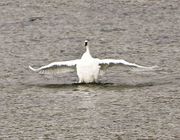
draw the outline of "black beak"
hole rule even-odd
[[[86,39],[85,41],[85,46],[89,45],[88,44],[88,41]]]

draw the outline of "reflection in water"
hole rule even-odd
[[[158,83],[148,82],[146,83],[141,83],[129,84],[123,83],[125,84],[109,83],[101,83],[85,84],[74,83],[66,84],[50,84],[44,83],[46,84],[41,83],[33,84],[29,84],[29,86],[36,86],[46,88],[54,88],[66,90],[79,91],[86,92],[84,93],[88,92],[87,93],[96,91],[101,90],[101,91],[105,90],[116,91],[120,91],[124,89],[135,88],[147,87],[149,86],[158,85]]]
[[[79,91],[88,92],[98,90],[102,90],[100,91],[106,90],[119,91],[124,89],[133,88],[137,88],[149,86],[159,85],[163,85],[165,83],[161,82],[158,82],[158,83],[155,81],[151,82],[137,83],[133,82],[135,83],[125,83],[119,82],[121,83],[106,83],[102,82],[96,83],[87,84],[79,83],[65,83],[57,81],[49,80],[30,80],[32,81],[28,81],[20,83],[19,82],[19,86],[23,86],[25,88],[36,87],[52,89],[55,89],[60,90],[58,89],[65,90]],[[17,83],[16,84],[17,86]]]

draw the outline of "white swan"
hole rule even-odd
[[[82,55],[81,59],[71,60],[72,61],[55,62],[48,64],[50,65],[43,66],[37,69],[33,68],[30,65],[29,67],[31,70],[42,74],[57,74],[61,73],[68,72],[76,71],[79,79],[79,83],[88,83],[97,82],[100,72],[105,70],[109,67],[115,65],[127,66],[140,68],[147,69],[151,69],[154,67],[146,67],[138,65],[134,63],[130,63],[124,60],[120,59],[121,60],[109,59],[103,59],[93,58],[90,53],[88,42],[86,39],[85,42],[86,52]]]

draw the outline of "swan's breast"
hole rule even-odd
[[[79,78],[80,79],[84,81],[85,82],[92,82],[96,80],[97,80],[99,72],[100,67],[97,62],[92,59],[93,60],[88,60],[80,61],[82,62],[78,63],[77,68],[77,74]]]

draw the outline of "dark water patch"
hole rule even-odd
[[[33,22],[37,20],[42,20],[44,18],[42,17],[32,17],[28,19],[30,20],[28,21]]]
[[[6,3],[0,3],[0,6],[4,7],[2,6],[7,6],[11,4],[12,3],[8,2]]]
[[[103,28],[99,31],[104,32],[115,32],[126,31],[126,29],[122,28],[118,28],[106,29]]]
[[[28,26],[34,22],[38,20],[39,20],[39,21],[43,19],[43,17],[29,17],[31,18],[20,20],[14,21],[2,23],[0,24],[0,28],[2,31],[15,30],[17,28],[22,28],[26,26]]]

